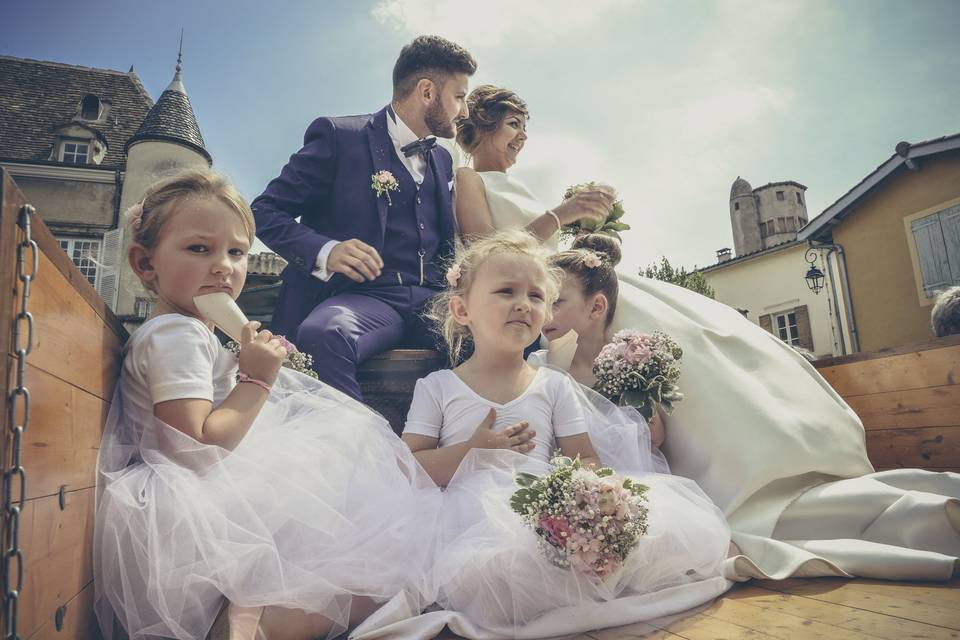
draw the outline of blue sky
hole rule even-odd
[[[626,233],[624,266],[631,270],[665,256],[688,267],[713,263],[715,249],[732,245],[727,202],[731,183],[740,174],[754,185],[793,179],[807,186],[808,211],[812,219],[890,155],[898,140],[917,141],[960,132],[960,0],[887,1],[655,0],[495,0],[235,1],[89,1],[5,0],[0,7],[0,54],[123,70],[132,65],[155,100],[172,77],[180,29],[184,27],[184,80],[216,168],[229,174],[248,197],[255,197],[299,146],[304,129],[315,116],[374,112],[389,100],[391,67],[401,46],[419,33],[436,33],[455,39],[473,52],[481,66],[472,84],[489,82],[510,87],[526,99],[532,111],[530,138],[514,172],[548,204],[555,204],[566,185],[591,179],[613,183],[621,192],[633,230]]]

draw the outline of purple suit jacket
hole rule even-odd
[[[282,273],[280,296],[274,312],[272,327],[275,331],[291,335],[318,303],[357,284],[339,273],[326,282],[311,275],[319,249],[330,240],[360,239],[382,253],[388,206],[385,197],[377,197],[371,186],[371,177],[376,172],[390,169],[393,145],[388,133],[386,107],[373,115],[317,118],[307,129],[302,148],[292,156],[279,175],[252,204],[259,239],[289,263]],[[450,192],[446,186],[453,180],[452,160],[448,151],[437,145],[432,151],[434,176],[440,194],[441,228],[432,230],[439,238],[443,258],[452,251],[455,226]]]

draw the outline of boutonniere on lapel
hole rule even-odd
[[[385,195],[389,206],[393,206],[390,196],[390,191],[400,191],[399,183],[393,174],[387,170],[383,170],[373,174],[372,177],[371,189],[374,190],[378,198]]]

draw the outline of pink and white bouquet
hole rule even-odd
[[[303,352],[300,352],[294,344],[281,335],[274,336],[287,351],[287,355],[282,366],[293,370],[318,380],[316,372],[312,369],[313,359],[311,355]],[[240,344],[232,340],[226,343],[226,349],[239,356]]]
[[[673,411],[673,404],[684,398],[677,385],[680,375],[681,348],[669,335],[659,331],[649,334],[633,330],[622,330],[613,335],[613,341],[603,347],[594,362],[593,371],[596,381],[594,389],[615,403],[635,407],[647,420],[651,419],[661,404],[668,414]]]
[[[518,472],[515,479],[520,488],[511,495],[510,506],[536,534],[541,551],[550,562],[559,567],[572,569],[599,583],[618,570],[647,530],[646,486],[624,477],[615,475],[613,470],[605,467],[594,470],[584,468],[579,459],[557,456],[551,461],[556,468],[544,476]]]

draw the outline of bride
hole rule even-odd
[[[781,341],[724,304],[665,282],[619,273],[619,298],[607,338],[620,329],[663,330],[684,347],[682,389],[686,396],[668,420],[663,450],[674,473],[694,479],[726,514],[741,554],[728,563],[728,576],[737,579],[801,576],[856,576],[891,579],[947,580],[960,569],[960,474],[905,469],[875,473],[867,457],[862,423],[846,403],[803,358]],[[526,142],[527,105],[509,89],[486,85],[477,88],[468,96],[469,118],[458,125],[457,142],[473,163],[456,171],[455,214],[462,235],[485,235],[502,228],[524,227],[555,250],[560,226],[581,218],[602,219],[613,200],[603,189],[582,193],[550,209],[509,173]]]

